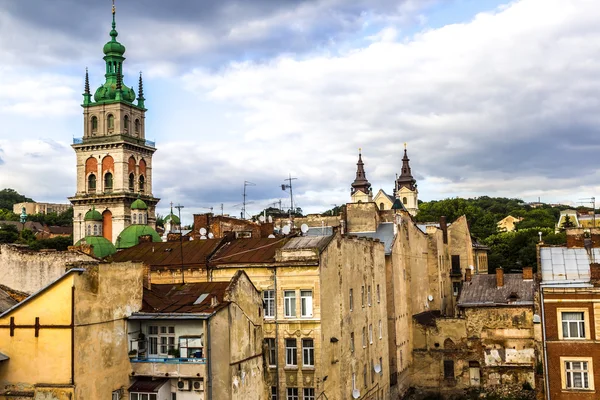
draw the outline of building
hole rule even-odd
[[[74,209],[74,244],[87,235],[83,232],[84,216],[92,206],[101,213],[103,220],[102,233],[105,238],[121,248],[117,242],[118,235],[131,225],[146,225],[153,230],[155,223],[155,206],[159,200],[152,195],[152,156],[156,150],[154,142],[146,140],[145,109],[142,78],[140,74],[137,98],[133,88],[127,87],[123,81],[123,70],[125,47],[117,41],[114,7],[110,42],[105,44],[103,49],[106,68],[106,80],[96,91],[92,99],[87,71],[82,105],[84,128],[82,138],[74,139],[72,146],[75,151],[77,159],[77,189],[75,195],[69,199]],[[133,220],[132,204],[139,198],[147,205],[147,219],[143,222]]]
[[[43,214],[54,213],[59,214],[65,212],[73,207],[69,204],[46,203],[28,202],[24,202],[22,203],[18,203],[13,205],[13,213],[17,214],[21,214],[24,208],[27,215],[38,214]]]
[[[394,197],[401,200],[403,205],[411,215],[415,216],[418,212],[418,193],[416,181],[412,175],[411,168],[409,162],[410,160],[407,155],[406,143],[405,145],[404,154],[402,161],[402,167],[400,176],[396,178],[394,192]]]
[[[364,168],[364,164],[362,158],[361,150],[359,148],[359,156],[357,164],[357,168],[356,177],[354,181],[351,185],[351,201],[354,203],[369,202],[373,201],[373,196],[372,192],[371,185],[367,179]]]
[[[516,230],[516,224],[524,219],[521,217],[513,217],[512,215],[508,215],[497,223],[498,231],[501,232],[511,232]]]
[[[212,282],[176,284],[149,284],[144,289],[142,309],[128,317],[129,356],[131,363],[131,384],[128,388],[130,399],[143,399],[154,394],[156,400],[239,399],[268,399],[263,377],[262,297],[243,271],[237,271],[231,280],[224,282]]]
[[[216,215],[209,213],[203,214],[194,214],[194,230],[191,235],[195,239],[201,239],[202,236],[210,238],[222,238],[229,235],[236,238],[266,238],[274,233],[274,226],[273,222],[261,221],[256,222],[251,220],[241,219],[228,216]]]

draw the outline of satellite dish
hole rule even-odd
[[[270,224],[271,222],[272,224],[273,220],[272,216],[269,215],[267,219]]]
[[[266,222],[265,221],[265,217],[262,215],[259,216],[259,221],[262,223]]]
[[[433,301],[433,299],[434,299],[432,295],[428,295],[428,299],[429,301]]]
[[[215,238],[214,237],[214,235],[212,232],[208,234],[208,238],[211,239]]]
[[[271,234],[267,237],[270,238],[272,238],[270,239],[275,238],[275,235]]]
[[[283,235],[284,234],[286,235],[290,233],[291,229],[289,225],[287,225],[282,228]]]
[[[208,238],[204,235],[203,235],[199,238],[202,240],[206,240]]]
[[[206,235],[207,231],[203,226],[199,231],[201,235]]]
[[[303,233],[307,233],[309,229],[308,225],[306,224],[302,224],[301,227],[301,232]]]
[[[354,399],[358,399],[360,396],[360,391],[358,389],[354,389],[352,392],[352,396]]]
[[[376,364],[374,367],[375,374],[376,373],[380,373],[382,369],[381,370],[381,366],[380,364]]]

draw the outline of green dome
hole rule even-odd
[[[116,249],[114,245],[107,239],[102,236],[88,236],[78,241],[74,246],[79,246],[83,244],[87,244],[92,246],[93,253],[95,257],[99,258],[103,258],[116,253]]]
[[[110,79],[97,89],[94,95],[94,99],[96,102],[109,101],[116,100],[116,81],[113,82],[112,79]],[[135,99],[135,93],[133,89],[123,85],[121,90],[122,94],[122,99],[126,101],[132,103]]]
[[[108,55],[115,56],[122,56],[125,52],[125,46],[118,42],[116,38],[118,35],[117,31],[113,28],[110,33],[112,39],[104,45],[103,50],[104,54],[108,56]]]
[[[131,206],[131,209],[134,210],[147,210],[148,208],[148,207],[144,201],[138,198],[138,199],[133,202]]]
[[[171,213],[164,218],[164,223],[170,222],[176,224],[180,224],[180,220],[179,217],[178,217],[171,212]]]
[[[90,209],[85,215],[84,220],[87,221],[102,221],[103,219],[102,215],[94,208]]]
[[[123,230],[117,239],[116,244],[116,249],[124,249],[132,247],[139,244],[139,236],[152,235],[152,242],[160,242],[162,241],[160,237],[156,231],[149,226],[145,225],[131,225]]]

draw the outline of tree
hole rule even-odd
[[[12,210],[14,205],[15,204],[25,202],[33,202],[33,200],[20,194],[16,190],[9,188],[5,188],[7,189],[0,190],[0,209]]]
[[[575,225],[570,216],[566,214],[563,222],[561,226],[561,229],[564,230],[566,229],[575,227]]]
[[[4,225],[0,225],[0,243],[12,243],[16,242],[19,238],[19,233],[17,227],[13,225],[3,224]]]

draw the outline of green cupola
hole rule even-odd
[[[148,208],[148,207],[145,202],[138,197],[132,204],[131,206],[131,210],[147,210]]]
[[[103,219],[102,215],[96,210],[94,206],[85,214],[84,220],[87,221],[102,221]]]

